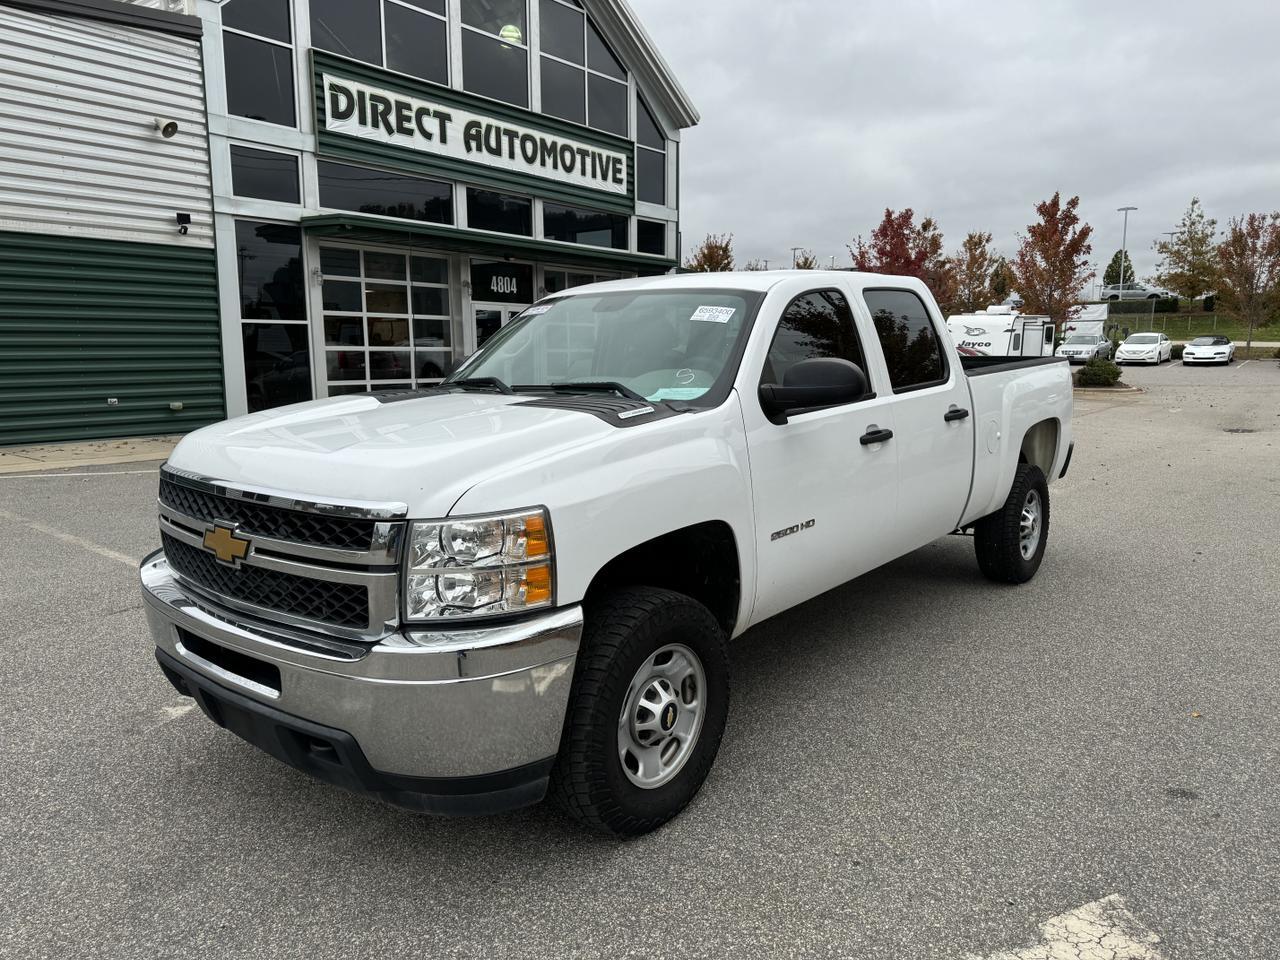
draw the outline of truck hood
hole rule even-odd
[[[404,503],[412,518],[444,517],[468,488],[500,470],[508,470],[594,442],[602,442],[622,431],[586,413],[523,405],[530,397],[449,393],[387,400],[365,395],[318,400],[229,420],[194,432],[181,441],[168,461],[173,467],[221,481],[321,499]],[[512,508],[532,505],[513,502]]]

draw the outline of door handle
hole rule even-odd
[[[860,443],[864,446],[888,441],[894,436],[893,431],[889,429],[877,428],[873,426],[865,433],[860,438]]]
[[[944,421],[947,422],[959,421],[967,418],[971,415],[969,410],[952,405],[944,415]]]

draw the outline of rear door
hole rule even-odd
[[[892,404],[877,357],[869,356],[846,294],[838,289],[816,289],[793,298],[783,310],[763,361],[756,359],[750,389],[741,398],[750,461],[756,525],[757,585],[753,622],[764,619],[857,576],[895,556],[898,473]],[[803,359],[834,357],[854,362],[868,375],[869,393],[856,402],[792,413],[784,424],[772,422],[763,412],[756,389],[760,383],[785,384],[788,369]],[[863,440],[889,434],[878,443]]]
[[[969,496],[974,458],[973,423],[967,379],[941,334],[941,319],[917,292],[903,288],[885,287],[865,289],[861,297],[885,358],[891,394],[899,475],[896,536],[898,554],[906,553],[952,531],[957,526]]]

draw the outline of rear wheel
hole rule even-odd
[[[679,813],[697,794],[715,758],[728,715],[728,662],[724,632],[709,610],[686,595],[654,588],[624,588],[608,594],[590,607],[559,756],[552,774],[551,795],[570,816],[593,828],[625,837],[648,833]]]
[[[1047,546],[1049,530],[1049,498],[1047,481],[1039,467],[1021,462],[1017,467],[1013,485],[1002,509],[978,521],[974,531],[975,550],[980,569],[987,578],[996,582],[1020,584],[1032,579],[1040,566]]]

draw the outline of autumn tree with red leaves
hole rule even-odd
[[[1248,325],[1247,346],[1251,348],[1255,327],[1266,324],[1271,313],[1280,303],[1280,211],[1269,215],[1255,213],[1239,218],[1231,218],[1217,251],[1218,267],[1222,285],[1220,291],[1227,304],[1236,311]]]
[[[945,313],[949,311],[956,297],[956,286],[952,265],[943,252],[943,236],[935,221],[927,216],[916,225],[912,208],[906,208],[898,212],[886,207],[881,223],[872,231],[869,241],[859,236],[849,248],[855,270],[874,273],[916,277],[926,283]]]
[[[1020,247],[1011,265],[1017,292],[1023,298],[1025,312],[1050,316],[1055,322],[1065,319],[1069,308],[1076,303],[1083,288],[1096,274],[1089,265],[1091,226],[1081,222],[1077,212],[1079,196],[1072,197],[1064,204],[1056,191],[1051,199],[1035,205],[1040,221],[1028,225],[1026,236],[1020,238]]]

